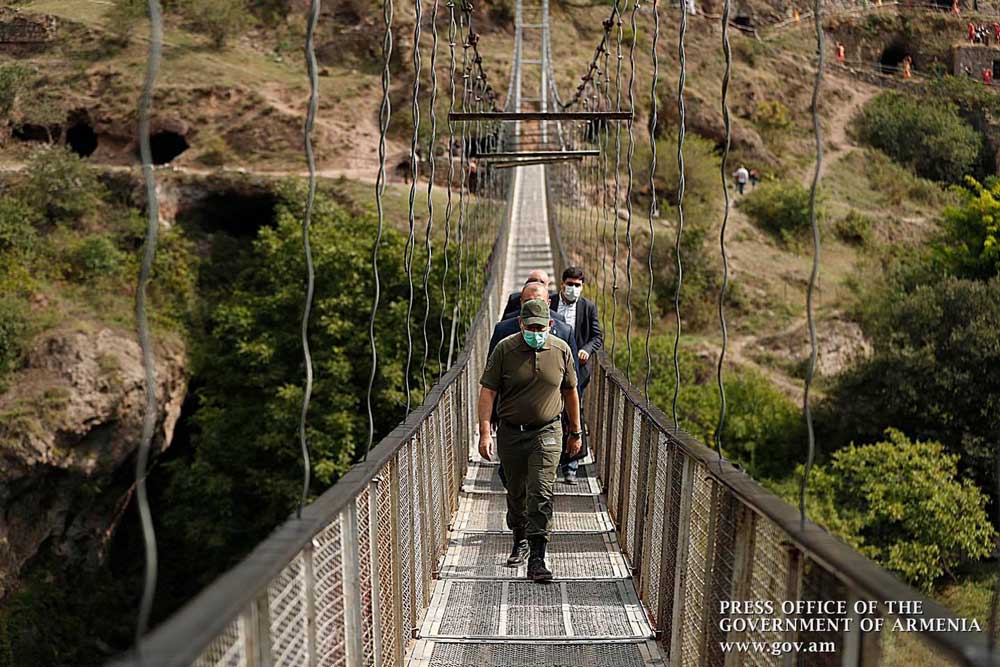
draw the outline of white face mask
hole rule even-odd
[[[565,300],[571,303],[575,302],[581,295],[583,287],[582,285],[564,285],[563,288]]]

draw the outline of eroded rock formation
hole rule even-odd
[[[15,376],[0,401],[0,599],[12,590],[25,563],[45,548],[68,560],[92,566],[102,562],[111,537],[133,490],[131,469],[140,438],[145,389],[139,347],[132,332],[83,323],[72,329],[61,329],[41,335],[29,353],[26,367]],[[187,389],[186,356],[182,342],[170,341],[155,346],[159,411],[154,449],[169,447]]]

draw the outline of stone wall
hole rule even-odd
[[[7,45],[38,44],[55,40],[57,29],[57,20],[54,16],[25,14],[11,8],[0,8],[0,48]]]
[[[1000,70],[1000,48],[991,46],[967,44],[954,46],[952,52],[952,74],[958,76],[970,72],[977,79],[981,79],[981,72],[985,69],[994,70],[994,62],[998,64]]]

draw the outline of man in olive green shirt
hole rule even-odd
[[[581,433],[577,380],[572,352],[565,342],[549,334],[552,324],[548,302],[534,298],[521,305],[520,332],[500,341],[489,358],[480,380],[481,388],[478,404],[479,426],[479,452],[487,460],[493,460],[494,450],[491,434],[491,417],[494,400],[498,398],[497,452],[507,476],[507,523],[514,535],[513,549],[507,564],[516,565],[528,558],[528,577],[536,581],[551,581],[552,574],[545,565],[545,555],[551,517],[554,482],[562,448],[562,430],[560,418],[564,402],[570,430],[566,450],[572,455],[579,451]]]

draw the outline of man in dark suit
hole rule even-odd
[[[603,347],[603,340],[596,305],[581,295],[586,276],[581,268],[572,266],[565,269],[562,275],[562,282],[560,292],[550,297],[550,308],[559,314],[573,330],[578,349],[577,354],[579,363],[578,380],[578,393],[582,396],[591,376],[590,357]],[[565,484],[576,484],[576,472],[580,461],[571,461],[562,466]]]
[[[520,315],[521,295],[521,291],[515,291],[510,293],[507,304],[501,317],[501,321],[506,320],[512,317],[516,317]],[[546,271],[537,269],[530,272],[524,284],[535,283],[542,284],[548,290],[550,279]],[[551,297],[552,292],[546,292]]]

